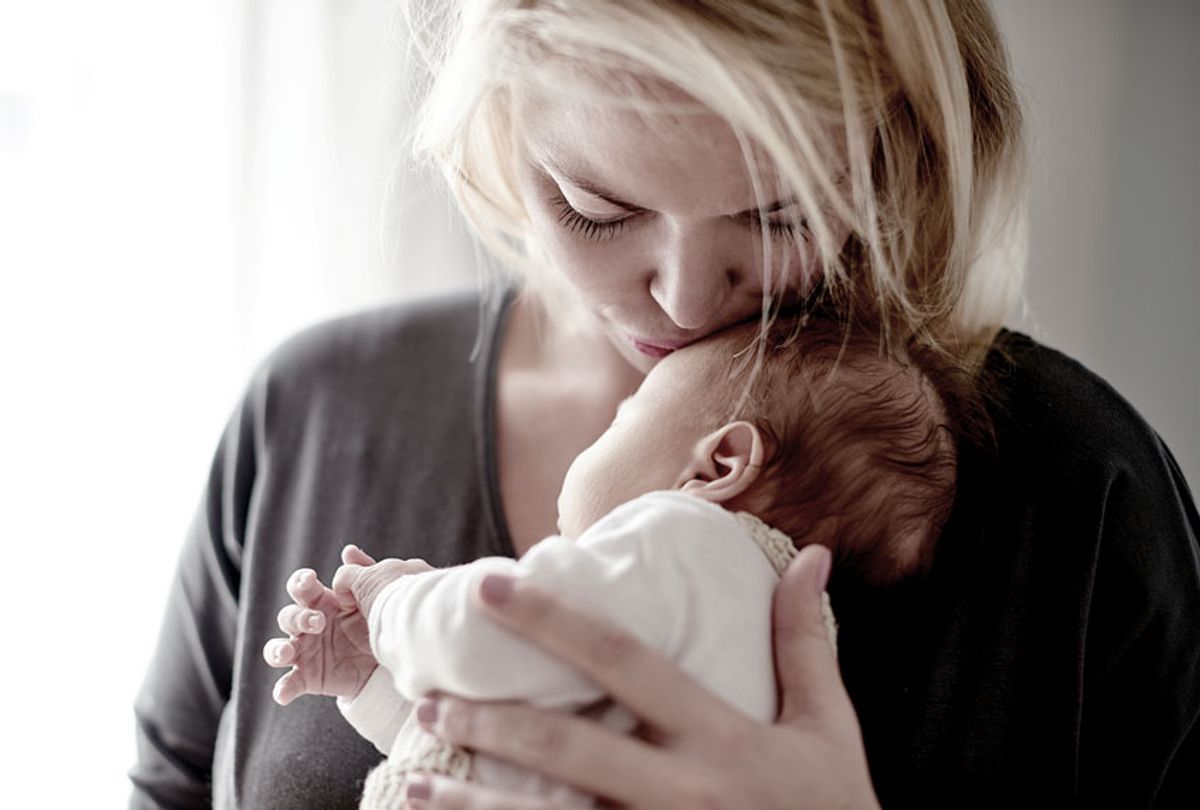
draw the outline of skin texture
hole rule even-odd
[[[557,469],[546,458],[573,458],[598,436],[565,438],[548,452],[553,436],[536,430],[538,412],[529,402],[550,410],[579,403],[571,355],[588,355],[589,385],[607,386],[587,399],[611,409],[631,390],[620,365],[596,359],[605,348],[644,375],[662,359],[635,346],[630,337],[662,345],[693,341],[757,314],[762,306],[763,274],[755,270],[762,227],[743,213],[757,203],[739,144],[726,124],[715,116],[689,117],[685,127],[647,128],[639,118],[588,104],[517,96],[516,121],[525,156],[518,169],[531,231],[548,262],[569,281],[591,321],[566,327],[548,320],[541,343],[511,354],[501,366],[499,406],[501,483],[515,543],[520,553],[532,540],[519,531],[524,525],[546,526],[553,510],[552,489],[522,487],[525,475],[560,481],[568,463]],[[472,704],[446,696],[419,709],[431,730],[454,742],[516,762],[629,808],[876,808],[858,725],[823,630],[819,595],[828,572],[828,552],[809,546],[793,562],[776,591],[773,636],[783,710],[775,725],[746,721],[669,662],[603,622],[543,593],[516,587],[495,620],[574,664],[645,721],[643,739],[616,736],[581,718],[520,705]],[[526,810],[551,806],[534,797],[501,794],[475,785],[440,779],[410,784],[410,807]],[[602,199],[564,177],[565,173],[636,207],[632,219],[600,240],[588,239],[561,203],[598,221],[632,211]],[[790,295],[798,295],[821,268],[798,246],[787,260]],[[579,423],[608,424],[585,408],[573,412]],[[517,309],[512,330],[528,329],[529,311]],[[528,523],[512,524],[514,514],[535,516]],[[505,367],[522,370],[505,380]],[[517,441],[525,432],[541,441]]]
[[[353,545],[347,545],[342,552],[342,564],[334,576],[332,588],[324,586],[311,569],[299,569],[288,578],[287,589],[293,602],[280,611],[277,624],[286,637],[268,640],[262,652],[269,666],[290,669],[276,683],[273,696],[277,703],[286,705],[299,696],[309,694],[351,698],[359,692],[378,665],[370,647],[366,617],[375,598],[386,584],[403,575],[433,569],[422,560],[386,560],[379,563]]]
[[[756,206],[790,199],[789,189],[762,187],[759,195],[734,131],[717,115],[696,113],[648,122],[641,116],[587,101],[589,77],[573,72],[556,84],[572,88],[571,96],[514,93],[515,137],[520,146],[515,172],[528,216],[529,235],[548,267],[569,285],[584,314],[568,319],[543,317],[529,300],[515,303],[502,346],[497,391],[498,474],[509,530],[518,555],[557,529],[555,499],[571,461],[598,437],[611,420],[616,407],[666,352],[663,348],[677,347],[760,314],[766,278],[772,281],[771,294],[786,300],[799,297],[822,271],[806,234],[773,232],[798,212],[786,206],[764,216]],[[768,273],[760,269],[764,234],[771,240],[774,262]],[[845,226],[832,221],[835,240],[849,232]],[[577,218],[617,226],[605,232]]]
[[[558,498],[563,536],[576,537],[619,504],[655,490],[679,489],[715,503],[728,503],[744,494],[757,478],[762,466],[762,441],[755,427],[741,420],[707,432],[706,379],[697,368],[722,347],[703,342],[687,347],[662,360],[645,379],[636,393],[622,403],[615,419],[597,441],[574,459]],[[298,569],[288,579],[287,590],[293,601],[279,612],[277,624],[286,637],[270,639],[263,647],[264,660],[275,668],[291,667],[277,682],[274,697],[282,706],[305,694],[355,698],[378,664],[371,651],[367,620],[374,601],[386,586],[402,576],[434,570],[421,559],[376,561],[354,545],[346,545],[330,588],[321,583],[312,569]]]
[[[725,503],[746,490],[758,475],[761,463],[761,441],[756,428],[744,422],[714,430],[714,405],[707,404],[704,380],[697,367],[713,349],[703,343],[686,347],[659,361],[646,377],[636,393],[621,403],[611,424],[599,438],[576,457],[567,471],[558,500],[559,534],[574,538],[622,503],[649,492],[663,490],[682,490],[717,503]]]
[[[777,662],[782,701],[780,718],[773,726],[750,721],[691,681],[672,662],[611,627],[518,582],[484,581],[481,594],[495,620],[565,659],[599,683],[644,721],[639,737],[620,736],[578,717],[515,705],[473,704],[443,696],[418,704],[418,715],[427,729],[454,743],[494,753],[592,792],[620,807],[639,808],[864,808],[879,807],[871,789],[854,710],[841,683],[834,654],[823,629],[819,599],[829,572],[830,552],[814,544],[803,549],[786,572],[773,604]],[[435,778],[409,785],[410,808],[473,808],[529,810],[554,806],[534,797],[513,796],[450,780]]]
[[[640,645],[634,638],[538,590],[506,577],[487,577],[481,585],[481,601],[491,618],[575,665],[643,719],[637,737],[622,736],[579,717],[513,704],[474,704],[445,695],[428,697],[417,705],[417,717],[428,731],[456,744],[496,754],[587,790],[616,806],[632,808],[844,808],[877,808],[854,711],[840,681],[835,654],[828,641],[819,602],[832,563],[827,549],[812,544],[803,549],[785,573],[774,600],[773,619],[782,710],[776,724],[754,723],[690,680],[672,661]],[[501,810],[545,810],[554,806],[539,798],[507,794],[476,785],[436,777],[409,782],[408,807]],[[356,579],[377,566],[342,565]],[[394,566],[383,575],[392,578],[402,573]],[[295,589],[299,600],[313,589]]]
[[[762,237],[756,197],[739,145],[727,125],[715,116],[689,116],[685,126],[647,128],[639,117],[583,103],[518,97],[516,118],[524,153],[518,172],[533,235],[548,263],[568,281],[587,313],[581,323],[539,320],[535,305],[515,304],[501,350],[497,396],[498,465],[502,497],[518,556],[554,529],[556,495],[572,460],[602,434],[618,404],[666,354],[662,347],[678,347],[758,314],[762,305],[764,273],[756,269]],[[830,560],[824,548],[809,545],[793,562],[776,590],[773,635],[782,713],[774,725],[749,721],[703,689],[670,662],[609,625],[535,589],[484,580],[492,595],[510,594],[491,614],[498,622],[571,663],[645,721],[639,738],[615,735],[582,718],[522,705],[473,704],[445,696],[417,708],[430,730],[453,742],[523,765],[602,797],[612,805],[633,808],[875,808],[859,727],[826,637],[819,603]],[[502,794],[474,785],[438,779],[410,784],[409,807],[495,810],[551,807],[536,797]],[[798,297],[820,270],[802,241],[776,245],[780,263],[767,277],[785,277],[789,287],[771,292]],[[596,221],[628,218],[622,226],[604,235],[572,218],[571,211]],[[581,187],[578,181],[622,201],[620,206]]]
[[[696,113],[676,119],[657,119],[651,127],[636,113],[599,108],[594,104],[518,93],[515,100],[517,126],[526,144],[517,172],[533,235],[551,266],[565,277],[621,356],[645,374],[657,359],[637,349],[632,340],[669,347],[695,340],[758,313],[762,305],[764,274],[760,268],[764,227],[773,242],[774,265],[767,277],[775,280],[773,294],[798,295],[820,272],[812,245],[795,234],[771,233],[769,223],[786,226],[797,207],[784,205],[766,216],[757,209],[792,197],[787,189],[764,187],[759,198],[734,131],[719,116]],[[575,215],[616,228],[600,229],[577,219]]]

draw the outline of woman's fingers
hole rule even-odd
[[[658,731],[668,735],[730,727],[744,718],[725,702],[716,698],[665,656],[647,647],[629,633],[538,588],[509,577],[490,575],[483,579],[480,595],[494,620],[542,647],[600,685],[604,691]]]
[[[781,696],[779,721],[784,724],[817,719],[834,711],[854,711],[841,679],[836,653],[829,639],[823,607],[823,595],[831,563],[831,553],[824,546],[813,544],[802,549],[790,565],[776,589],[773,606],[773,636],[777,680]]]
[[[321,633],[325,626],[325,616],[321,611],[303,607],[294,604],[283,607],[278,614],[277,623],[281,631],[288,635],[293,637],[308,633]]]
[[[536,796],[506,793],[482,786],[431,775],[411,778],[407,786],[407,808],[414,810],[566,810],[565,806]]]
[[[418,720],[429,731],[454,744],[479,751],[528,768],[592,794],[601,794],[623,805],[655,805],[655,797],[677,796],[683,780],[676,778],[676,762],[662,750],[589,719],[569,713],[510,703],[474,703],[444,695],[425,699],[417,706]]]

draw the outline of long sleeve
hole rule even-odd
[[[390,673],[382,666],[376,668],[355,698],[338,697],[337,704],[343,716],[359,734],[369,741],[383,754],[388,754],[414,705],[394,690]]]
[[[263,359],[220,444],[198,516],[184,545],[159,640],[136,704],[139,755],[133,771],[133,808],[202,807],[217,810],[352,810],[359,806],[364,775],[381,760],[379,751],[342,719],[333,700],[307,695],[282,708],[271,697],[281,671],[263,662],[262,645],[278,634],[277,611],[289,601],[285,585],[292,571],[309,566],[325,579],[337,569],[341,545],[355,541],[379,557],[423,557],[438,567],[458,564],[483,556],[511,553],[486,466],[494,444],[491,396],[503,310],[488,308],[482,319],[478,295],[465,294],[380,308],[329,321],[299,333]]]
[[[1157,463],[1115,464],[1105,506],[1088,616],[1080,725],[1083,806],[1110,804],[1131,807],[1194,807],[1200,800],[1200,598],[1200,519],[1175,460],[1159,439]]]
[[[653,493],[621,506],[574,541],[559,536],[545,539],[519,560],[487,557],[469,564],[402,578],[385,588],[370,611],[371,642],[379,660],[392,672],[398,692],[411,699],[435,689],[478,700],[517,699],[549,706],[582,706],[602,697],[598,687],[565,664],[493,623],[476,605],[480,580],[492,572],[513,576],[568,597],[579,606],[610,619],[653,648],[679,661],[746,711],[754,713],[773,711],[773,685],[760,674],[770,671],[769,601],[777,577],[763,554],[744,533],[733,516],[718,507],[678,493]],[[739,635],[763,662],[744,661],[752,678],[719,672],[717,648]]]
[[[137,761],[130,773],[134,788],[130,808],[211,808],[211,775],[218,728],[230,694],[235,648],[242,543],[256,471],[252,409],[244,403],[232,417],[215,457],[204,498],[188,534],[177,566],[157,644],[146,677],[135,702]]]

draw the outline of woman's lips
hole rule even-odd
[[[655,359],[661,359],[687,344],[691,341],[679,340],[674,341],[656,340],[652,341],[630,336],[630,340],[635,348],[640,352]]]

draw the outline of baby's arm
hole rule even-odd
[[[299,569],[288,579],[287,590],[294,601],[279,612],[279,627],[289,637],[270,639],[264,647],[264,657],[270,666],[291,668],[275,683],[274,698],[284,706],[301,695],[312,694],[337,697],[341,711],[360,734],[386,753],[412,707],[395,692],[390,676],[380,668],[370,648],[365,615],[375,592],[398,577],[431,569],[423,560],[386,560],[379,563],[351,544],[342,550],[342,563],[330,588],[323,585],[311,569]]]
[[[762,554],[741,537],[732,517],[715,531],[710,518],[661,499],[635,509],[621,508],[576,540],[554,537],[544,540],[519,560],[493,558],[398,579],[380,591],[368,615],[371,648],[382,665],[391,673],[397,690],[411,701],[431,691],[442,691],[477,700],[523,700],[551,706],[579,706],[603,697],[598,687],[566,664],[501,628],[483,614],[477,603],[480,581],[490,573],[518,577],[570,598],[580,606],[610,618],[650,646],[674,657],[688,641],[689,623],[697,620],[697,601],[717,591],[731,558],[757,555]],[[749,565],[761,571],[766,562],[751,556]]]
[[[376,668],[358,693],[352,697],[338,697],[337,702],[338,708],[344,717],[361,736],[373,744],[381,753],[388,754],[412,708],[413,704],[396,691],[390,675],[382,666]]]

